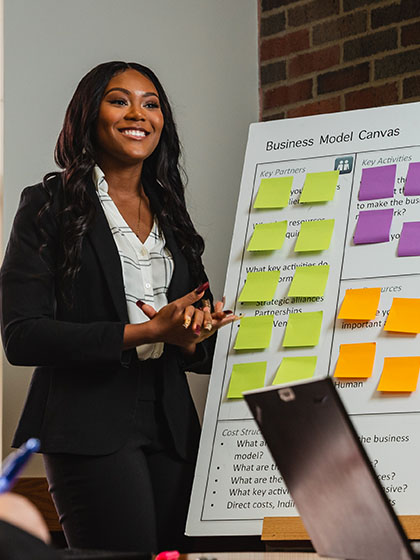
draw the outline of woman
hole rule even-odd
[[[235,319],[217,302],[211,312],[211,296],[201,260],[204,242],[195,230],[187,212],[178,163],[179,141],[166,94],[152,70],[135,63],[112,62],[99,65],[82,78],[68,107],[55,152],[56,161],[64,172],[47,174],[42,184],[24,189],[1,271],[2,331],[6,355],[12,364],[37,366],[13,444],[18,446],[29,437],[40,437],[49,486],[70,547],[151,551],[185,546],[182,541],[199,435],[199,426],[184,371],[209,372],[215,331]]]

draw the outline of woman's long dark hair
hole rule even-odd
[[[159,207],[153,209],[160,224],[170,227],[181,251],[187,259],[194,282],[198,285],[203,281],[204,273],[201,257],[204,249],[204,241],[194,228],[186,207],[183,182],[181,176],[186,177],[180,166],[180,144],[170,105],[164,90],[158,79],[150,69],[140,64],[114,61],[101,64],[92,69],[79,83],[67,109],[62,129],[59,135],[55,151],[55,161],[63,171],[62,179],[63,183],[64,201],[60,222],[60,244],[62,248],[62,255],[57,269],[59,289],[64,299],[68,301],[68,290],[77,276],[80,266],[83,239],[89,229],[95,214],[95,207],[86,189],[95,163],[94,157],[95,151],[96,126],[100,105],[107,85],[114,76],[132,68],[145,76],[153,83],[159,95],[164,124],[160,140],[155,150],[143,163],[142,181],[146,189],[157,189],[160,202]],[[43,185],[50,193],[51,177],[57,173],[50,173],[44,177]],[[47,202],[41,213],[48,209],[52,202]]]

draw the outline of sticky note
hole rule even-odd
[[[298,237],[295,246],[295,252],[316,251],[327,250],[329,247],[333,231],[335,220],[333,219],[328,220],[320,220],[307,222],[303,222],[301,225]]]
[[[405,222],[403,225],[402,230],[399,241],[398,248],[398,256],[420,256],[420,222]]]
[[[302,266],[295,269],[295,273],[288,293],[288,297],[320,297],[324,294],[329,273],[330,265],[316,265],[314,266]]]
[[[287,220],[283,221],[271,223],[257,224],[256,225],[247,249],[249,251],[272,251],[281,249],[283,244],[287,227]]]
[[[273,385],[284,383],[287,383],[299,380],[313,377],[315,371],[317,360],[317,356],[301,356],[297,357],[284,357],[277,371],[273,381]]]
[[[244,350],[263,349],[268,347],[270,343],[274,317],[274,315],[262,315],[264,316],[248,317],[241,317],[239,329],[235,344],[233,349],[240,350]]]
[[[413,357],[388,357],[384,359],[384,365],[377,389],[378,391],[389,392],[412,392],[416,390],[420,367],[420,356],[415,356]]]
[[[242,363],[233,365],[227,396],[228,399],[237,399],[242,398],[242,392],[249,390],[260,388],[264,386],[267,362],[255,362],[251,363]]]
[[[265,178],[261,180],[256,198],[254,204],[254,208],[258,209],[267,208],[282,208],[288,205],[293,180],[293,176],[285,176],[287,177],[269,178]]]
[[[352,320],[367,321],[375,318],[379,303],[381,291],[381,288],[364,288],[360,289],[347,289],[338,316],[339,319]]]
[[[401,332],[406,333],[420,333],[420,299],[416,298],[394,298],[384,328],[385,331]]]
[[[371,377],[372,373],[376,349],[376,342],[371,342],[368,343],[341,344],[339,355],[334,375],[334,377],[345,378],[367,378]]]
[[[325,202],[333,199],[336,191],[336,187],[338,182],[339,172],[338,170],[334,171],[329,171],[313,173],[307,173],[299,202],[302,203]]]
[[[396,164],[384,166],[364,168],[362,171],[361,183],[358,195],[358,200],[362,201],[383,198],[392,198],[394,195],[394,188],[396,172]]]
[[[318,344],[322,322],[323,312],[321,311],[315,312],[296,313],[289,315],[288,321],[285,332],[283,343],[283,347],[314,346]]]
[[[407,196],[420,195],[420,162],[414,162],[409,164],[404,190],[404,195]]]
[[[268,301],[273,299],[280,276],[280,271],[264,271],[262,272],[249,272],[247,276],[246,281],[239,298],[238,301],[243,302]]]
[[[363,244],[385,242],[389,241],[389,234],[393,216],[393,208],[389,209],[373,210],[360,211],[359,216],[354,235],[353,240],[355,244]]]

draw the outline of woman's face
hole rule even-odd
[[[99,163],[104,162],[111,163],[112,159],[116,163],[130,165],[142,162],[152,154],[158,144],[164,124],[158,93],[152,82],[146,77],[133,69],[129,69],[112,78],[107,85],[99,110],[97,125],[96,146]]]

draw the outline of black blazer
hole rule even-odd
[[[51,179],[52,204],[39,220],[38,213],[49,197],[41,183],[23,190],[0,274],[2,334],[6,356],[15,365],[36,366],[25,406],[12,444],[17,446],[30,437],[40,437],[43,452],[60,452],[92,455],[111,453],[125,444],[134,414],[140,363],[134,350],[122,351],[124,327],[128,320],[120,260],[114,240],[92,182],[87,185],[87,190],[96,207],[94,222],[83,243],[80,271],[74,284],[74,305],[69,309],[56,292],[54,270],[60,250],[57,221],[64,202],[60,175]],[[161,400],[177,452],[185,459],[195,460],[199,436],[199,424],[186,379],[185,370],[209,373],[215,336],[200,344],[189,364],[176,346],[167,345],[159,362],[162,374],[162,389]],[[179,249],[171,231],[164,228],[167,245],[174,259],[174,274],[167,293],[169,302],[194,289],[186,259]],[[160,203],[154,189],[148,193],[153,209]],[[47,243],[40,253],[46,237]]]

